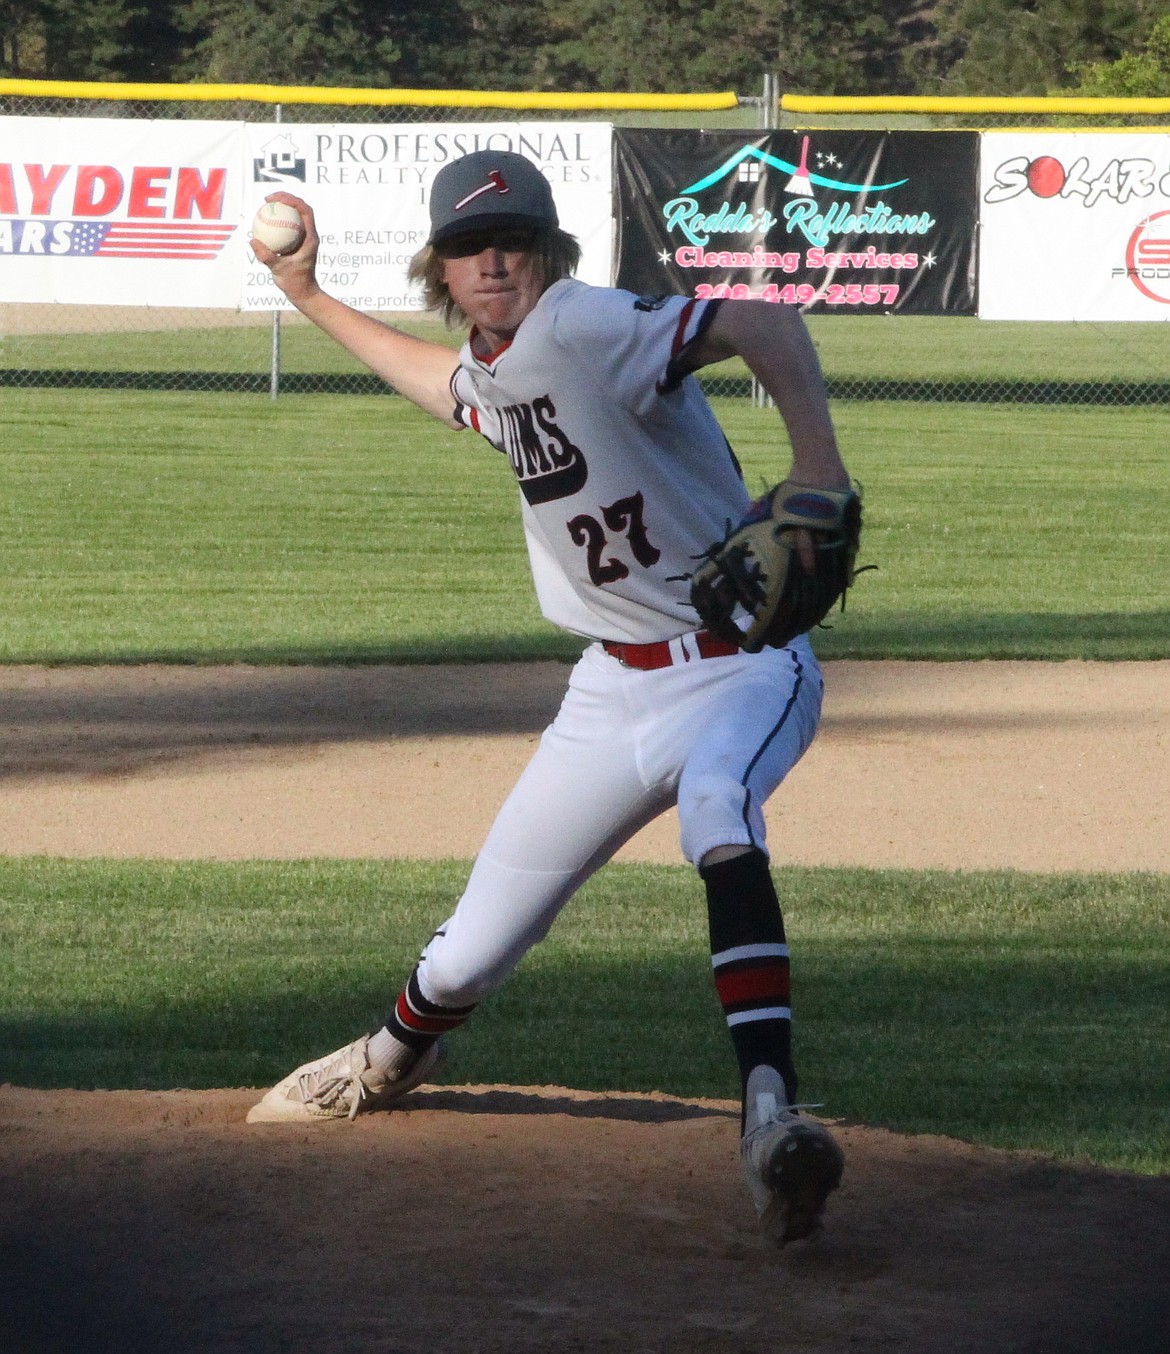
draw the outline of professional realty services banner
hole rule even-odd
[[[799,305],[805,312],[975,314],[978,163],[979,134],[958,132],[781,131],[756,133],[617,130],[613,136],[617,218],[617,285],[639,293],[764,299]]]
[[[1026,131],[985,134],[982,141],[980,182],[981,246],[979,286],[981,318],[1006,320],[1089,321],[1170,321],[1170,135],[1162,133],[1082,133]]]
[[[562,228],[577,237],[583,252],[577,276],[596,285],[610,284],[613,239],[610,124],[529,122],[480,124],[338,125],[296,124],[247,126],[246,196],[249,202],[248,221],[268,193],[283,189],[310,203],[321,239],[318,274],[325,290],[360,310],[422,310],[422,293],[408,284],[406,274],[411,258],[427,239],[429,190],[435,175],[448,161],[478,150],[508,150],[528,156],[550,181]],[[286,305],[267,270],[252,262],[245,275],[241,309],[266,310]]]

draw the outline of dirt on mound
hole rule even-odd
[[[244,1124],[257,1091],[47,1092],[0,1086],[0,1344],[2,1354],[271,1354],[336,1348],[361,1354],[500,1354],[529,1351],[863,1354],[1166,1354],[1170,1347],[1170,1183],[841,1122],[834,1125],[848,1157],[821,1236],[780,1251],[759,1239],[737,1168],[737,1105],[541,1088],[439,1087],[416,1092],[399,1111],[309,1128]],[[6,853],[176,857],[470,854],[560,696],[566,669],[545,663],[522,669],[0,669],[0,849]],[[823,734],[770,807],[776,858],[806,863],[1037,869],[1170,869],[1170,664],[830,664]],[[669,817],[627,846],[625,859],[678,859]]]
[[[223,1354],[334,1349],[402,1354],[508,1354],[528,1350],[843,1354],[891,1350],[906,1354],[1158,1354],[1170,1347],[1170,1183],[1057,1165],[1039,1158],[837,1124],[849,1165],[820,1236],[779,1251],[758,1236],[736,1169],[737,1106],[653,1096],[598,1096],[539,1088],[454,1087],[418,1091],[400,1111],[309,1128],[243,1124],[253,1092],[88,1093],[0,1090],[4,1206],[0,1240],[4,1277],[3,1348],[11,1354],[212,1351]]]

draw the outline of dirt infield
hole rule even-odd
[[[524,1351],[870,1354],[1161,1354],[1170,1348],[1170,1183],[838,1122],[849,1165],[822,1236],[779,1253],[757,1238],[736,1169],[737,1107],[661,1096],[593,1095],[550,1088],[440,1087],[418,1092],[401,1111],[314,1130],[243,1124],[255,1092],[40,1092],[0,1086],[0,1348],[5,1354],[319,1351],[321,1347],[385,1354],[501,1354]],[[566,670],[551,664],[529,668],[423,669],[0,669],[0,851],[145,857],[470,854],[559,697]],[[818,743],[774,801],[770,826],[776,858],[808,863],[1056,869],[1170,869],[1170,664],[830,664],[825,723]],[[626,859],[677,859],[672,823],[663,821],[626,847]]]

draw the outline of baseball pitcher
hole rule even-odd
[[[764,1233],[782,1245],[812,1233],[843,1170],[843,1154],[826,1128],[800,1111],[790,1037],[789,951],[765,842],[764,803],[809,746],[819,723],[823,679],[806,635],[851,584],[861,510],[838,449],[815,351],[797,310],[761,301],[697,301],[682,297],[641,297],[576,281],[577,243],[561,229],[549,184],[532,162],[517,154],[481,150],[446,165],[433,182],[430,239],[411,265],[431,307],[470,332],[459,354],[388,327],[323,292],[316,278],[317,232],[309,204],[284,193],[272,195],[302,214],[306,239],[288,256],[253,246],[293,305],[371,369],[448,427],[469,430],[503,457],[515,480],[537,597],[545,617],[586,641],[559,712],[494,822],[456,907],[427,943],[380,1029],[289,1074],[251,1110],[248,1122],[311,1122],[383,1109],[440,1071],[444,1042],[510,974],[586,879],[647,822],[676,804],[683,854],[705,883],[714,981],[742,1077],[742,1169]],[[731,448],[692,373],[737,353],[774,399],[792,443],[792,463],[782,484],[753,504]]]

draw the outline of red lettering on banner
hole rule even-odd
[[[217,219],[221,216],[226,185],[226,169],[220,168],[210,170],[206,183],[197,169],[183,166],[178,172],[174,210],[174,219],[190,219],[196,209],[202,219]]]
[[[123,190],[123,180],[121,174],[112,166],[94,166],[84,165],[79,168],[74,193],[73,216],[107,216],[120,202]]]
[[[169,167],[136,167],[132,173],[128,211],[130,217],[147,219],[165,217],[166,211],[160,200],[166,197],[166,185],[171,173]]]
[[[1170,265],[1170,239],[1162,238],[1140,240],[1137,247],[1137,257],[1139,265],[1152,266],[1165,266]]]
[[[190,166],[139,166],[124,170],[111,165],[23,164],[0,163],[0,215],[49,217],[69,211],[74,218],[111,217],[123,204],[129,219],[222,220],[228,180],[227,169],[219,166],[203,170]],[[68,194],[71,199],[71,207],[53,201]],[[73,176],[71,193],[66,182]]]
[[[54,165],[46,172],[42,166],[26,164],[25,170],[32,192],[31,214],[45,216],[51,213],[53,196],[68,171],[69,165]]]

